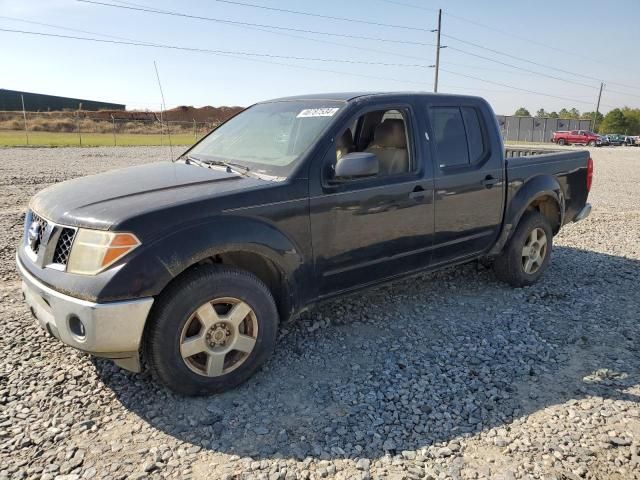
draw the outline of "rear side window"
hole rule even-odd
[[[430,115],[437,152],[440,167],[459,166],[469,164],[469,158],[464,124],[461,112],[458,107],[435,107],[430,109]]]
[[[477,109],[470,107],[432,107],[430,111],[430,115],[439,164],[441,168],[470,165],[477,163],[482,160],[486,152],[486,141],[483,126]]]

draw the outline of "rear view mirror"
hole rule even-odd
[[[355,178],[361,178],[375,176],[379,173],[379,164],[377,156],[374,154],[366,152],[354,152],[346,155],[337,161],[335,169],[335,179],[340,180]]]

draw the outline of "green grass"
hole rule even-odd
[[[76,133],[52,132],[29,132],[29,139],[28,144],[24,132],[16,131],[0,131],[0,146],[62,146],[80,146],[80,136]],[[143,146],[168,145],[168,135],[150,134],[117,134],[116,139],[116,146]],[[113,134],[99,133],[82,134],[82,146],[114,146],[114,139]],[[192,145],[195,140],[193,134],[171,134],[172,145]]]

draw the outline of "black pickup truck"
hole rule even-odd
[[[175,161],[148,164],[67,181],[45,189],[31,199],[17,256],[26,301],[42,327],[66,344],[101,357],[111,358],[121,367],[137,372],[145,365],[170,388],[189,395],[220,392],[242,383],[268,359],[275,346],[278,325],[321,301],[413,273],[476,260],[493,261],[496,277],[517,287],[533,284],[549,266],[553,236],[566,224],[584,219],[591,211],[587,199],[594,167],[587,151],[561,152],[504,149],[495,115],[486,101],[477,97],[413,93],[349,93],[285,98],[256,104],[221,125]]]

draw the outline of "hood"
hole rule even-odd
[[[46,188],[33,197],[29,207],[43,217],[60,224],[105,229],[128,218],[167,207],[209,198],[269,183],[265,181],[216,168],[210,169],[182,163],[161,162],[126,168],[66,181]]]

